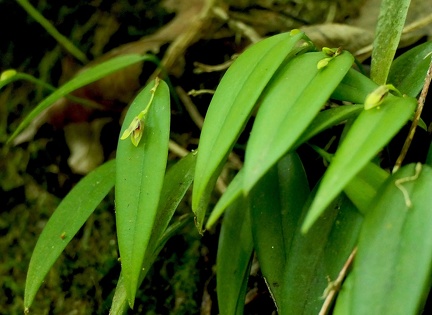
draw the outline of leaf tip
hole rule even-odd
[[[195,216],[194,218],[194,222],[199,234],[202,236],[204,235],[205,230],[206,231],[205,227],[203,230],[203,220],[198,219],[198,216]]]
[[[17,74],[17,71],[14,69],[10,69],[3,71],[0,75],[0,81],[5,81],[11,78]]]

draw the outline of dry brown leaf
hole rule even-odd
[[[351,21],[351,24],[369,31],[373,33],[376,27],[378,19],[381,1],[382,0],[366,0],[360,11],[359,16]],[[432,16],[432,6],[430,1],[420,0],[411,0],[410,6],[406,20],[405,27],[410,26],[421,20]],[[421,37],[426,36],[430,39],[432,38],[432,23],[429,22],[427,25],[409,32],[404,31],[401,40],[400,47],[405,47],[413,44],[418,41]],[[366,56],[370,56],[372,48],[372,42],[360,49]]]
[[[64,127],[66,142],[70,150],[70,155],[68,159],[68,164],[74,173],[85,175],[102,163],[104,159],[104,155],[103,148],[100,142],[100,134],[104,125],[110,121],[109,117],[108,118],[96,119],[89,123],[85,122],[70,124]]]
[[[340,47],[351,52],[355,52],[361,48],[372,43],[373,39],[373,33],[361,28],[342,24],[320,24],[318,25],[308,26],[300,28],[302,29],[318,47]]]
[[[100,164],[103,160],[103,152],[99,141],[100,131],[105,120],[94,119],[101,116],[110,116],[115,112],[121,112],[131,100],[141,86],[139,79],[142,71],[142,62],[128,67],[73,92],[72,95],[88,100],[98,105],[96,109],[83,106],[63,97],[38,116],[13,142],[17,144],[28,141],[33,138],[39,127],[45,123],[49,123],[58,128],[64,128],[67,143],[71,152],[68,162],[74,173],[85,174]],[[176,17],[155,33],[145,37],[140,40],[122,45],[91,62],[76,73],[78,74],[102,62],[117,56],[127,54],[157,54],[162,46],[173,42],[178,46],[179,37],[190,36],[192,28],[195,35],[192,40],[187,41],[188,45],[199,39],[197,37],[196,20],[201,18],[200,14],[207,2],[206,0],[193,0],[169,1],[163,2],[167,9],[176,12]],[[170,72],[169,65],[173,65],[187,47],[173,51],[165,64],[167,71]]]

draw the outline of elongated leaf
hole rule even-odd
[[[251,224],[245,200],[241,197],[236,200],[226,211],[222,225],[219,241],[217,257],[217,291],[219,310],[220,315],[243,315],[244,304],[249,273],[253,248],[253,243],[251,229]]]
[[[301,225],[297,225],[293,240],[290,247],[285,272],[281,278],[285,299],[284,303],[286,306],[283,314],[289,315],[318,314],[324,301],[323,297],[325,289],[329,286],[328,280],[334,281],[337,277],[344,264],[355,246],[363,219],[346,197],[340,197],[329,206],[324,214],[305,236],[300,231]],[[300,221],[305,217],[307,211],[303,211]]]
[[[344,189],[344,192],[363,215],[368,212],[370,208],[370,204],[373,199],[382,185],[388,177],[390,175],[388,173],[377,165],[370,161],[361,171],[354,176],[352,180],[348,183]]]
[[[327,129],[345,121],[351,118],[355,118],[363,110],[364,106],[362,105],[345,105],[333,108],[320,112],[315,118],[309,125],[306,130],[302,135],[296,142],[297,143],[293,146],[296,147],[307,141],[314,136]]]
[[[321,52],[314,52],[301,55],[288,62],[273,80],[263,96],[260,107],[251,132],[246,151],[245,161],[244,190],[249,191],[258,180],[292,147],[323,106],[352,65],[353,57],[347,51],[330,61],[328,65],[321,69],[316,69],[319,61],[329,56]]]
[[[389,175],[386,171],[382,169],[373,162],[369,162],[361,171],[354,176],[344,188],[344,192],[361,213],[364,214],[369,210],[371,202],[382,185],[388,177]],[[333,155],[313,145],[311,146],[328,162],[332,162]]]
[[[286,264],[294,235],[302,209],[309,195],[309,187],[302,163],[296,153],[291,153],[282,159],[263,176],[252,190],[248,198],[249,204],[254,244],[261,270],[271,293],[276,302],[279,314],[286,314],[291,307],[290,301],[286,299],[281,275],[285,275]]]
[[[182,218],[174,223],[169,228],[168,225],[177,207],[192,183],[195,166],[196,157],[196,153],[190,153],[179,161],[169,169],[165,176],[160,201],[153,228],[143,262],[142,269],[139,280],[139,285],[141,284],[147,273],[150,268],[170,236],[187,223],[186,218]],[[117,315],[123,314],[127,308],[127,300],[126,289],[123,276],[120,276],[116,289],[111,308],[110,314]]]
[[[159,209],[156,216],[149,245],[150,248],[155,248],[161,237],[166,230],[170,221],[173,216],[175,211],[192,183],[194,176],[196,157],[196,153],[190,153],[184,157],[169,169],[165,176],[160,199]]]
[[[114,185],[115,177],[115,161],[111,161],[106,163],[94,170],[82,179],[78,183],[61,202],[47,223],[39,238],[31,258],[29,269],[27,275],[24,299],[24,306],[27,310],[32,303],[37,292],[49,270],[55,262],[70,241],[87,220],[97,206],[108,193]]]
[[[405,23],[406,17],[410,3],[410,0],[383,0],[381,3],[380,12],[373,46],[371,68],[371,79],[379,85],[383,85],[386,83],[389,71],[397,48],[400,40],[401,33]]]
[[[399,314],[403,315],[418,314],[422,308],[430,288],[432,267],[432,215],[430,194],[432,190],[432,169],[428,166],[419,164],[415,166],[411,164],[401,169],[387,180],[375,199],[373,208],[367,213],[360,235],[357,256],[354,263],[353,276],[353,286],[349,304],[351,308],[349,314]],[[408,202],[412,203],[411,207],[406,206]]]
[[[160,252],[163,248],[168,240],[180,231],[187,223],[191,222],[192,216],[190,215],[186,215],[181,217],[167,228],[164,234],[160,238],[154,251],[150,254],[146,255],[147,256],[144,260],[143,269],[141,274],[139,283],[142,283],[150,268],[153,264]],[[111,307],[109,314],[112,315],[122,315],[127,313],[128,307],[128,302],[126,288],[123,276],[120,274],[119,280],[118,280]]]
[[[315,135],[322,131],[357,115],[363,109],[363,105],[348,105],[346,106],[341,106],[320,112],[316,118],[312,122],[304,134],[299,138],[294,147],[297,147],[308,140]],[[217,220],[231,203],[243,193],[243,171],[241,170],[234,178],[212,211],[206,223],[206,229],[209,229]]]
[[[154,60],[155,58],[149,55],[142,55],[132,54],[130,55],[124,55],[113,58],[105,62],[99,64],[81,73],[55,91],[37,105],[24,119],[13,133],[7,141],[10,142],[29,125],[31,121],[35,119],[40,113],[51,105],[57,100],[75,90],[100,79],[114,72],[139,62],[146,60]]]
[[[416,106],[416,100],[411,98],[400,98],[389,95],[383,102],[382,106],[368,110],[364,110],[352,125],[345,138],[335,154],[333,159],[323,178],[316,196],[310,208],[307,216],[303,225],[303,231],[306,232],[321,214],[328,204],[343,190],[346,185],[373,157],[402,127],[410,118]]]
[[[208,229],[215,224],[218,219],[231,204],[238,198],[242,195],[243,189],[242,184],[243,186],[243,172],[244,171],[240,170],[228,186],[226,190],[218,201],[216,205],[213,209],[207,221],[206,225],[206,229]]]
[[[271,78],[283,62],[292,57],[292,55],[302,50],[312,49],[312,45],[295,49],[301,39],[306,38],[302,32],[294,35],[287,33],[274,36],[257,43],[244,52],[230,67],[220,83],[207,112],[200,139],[193,193],[192,206],[197,218],[197,225],[199,232],[201,230],[210,195],[223,164],[251,114],[262,92]]]
[[[367,77],[359,72],[351,68],[337,87],[333,92],[331,96],[332,99],[360,104],[364,104],[367,95],[376,89],[378,85]]]
[[[413,48],[396,59],[392,64],[389,75],[388,82],[392,84],[403,93],[413,97],[417,96],[423,87],[425,78],[432,58],[432,41],[429,41]]]
[[[305,133],[298,139],[294,147],[297,147],[325,129],[329,128],[342,122],[349,118],[352,118],[358,115],[363,109],[363,105],[348,105],[344,106],[337,106],[339,107],[329,109],[319,113],[309,126]],[[243,172],[241,169],[228,186],[227,189],[211,212],[206,224],[206,229],[209,229],[223,213],[228,206],[238,197],[243,193]]]
[[[119,140],[117,151],[116,202],[116,213],[117,233],[123,274],[127,290],[129,303],[132,308],[145,253],[151,234],[158,207],[165,172],[168,148],[170,119],[169,91],[165,82],[161,81],[156,89],[152,103],[146,117],[141,141],[137,147],[128,139]],[[121,134],[126,130],[137,115],[145,108],[152,96],[151,90],[155,83],[150,83],[145,89],[138,94],[129,109],[122,127]]]

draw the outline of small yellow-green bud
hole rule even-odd
[[[366,97],[364,106],[365,110],[368,110],[377,107],[383,102],[384,98],[388,95],[389,91],[389,86],[387,85],[384,85],[380,86],[371,93]]]
[[[10,70],[6,70],[1,73],[0,77],[0,81],[4,81],[16,75],[17,73],[17,71],[13,69],[8,69]]]
[[[133,120],[129,126],[124,132],[120,139],[123,140],[127,139],[130,135],[131,137],[131,141],[133,145],[138,146],[139,143],[142,137],[144,128],[144,120],[138,116],[133,118]]]

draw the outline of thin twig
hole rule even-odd
[[[176,91],[180,99],[183,103],[185,107],[191,118],[198,128],[201,129],[203,125],[204,119],[199,112],[195,105],[192,101],[189,96],[184,90],[182,87],[178,86],[177,88],[176,86]]]
[[[176,155],[180,157],[183,157],[190,153],[189,151],[178,144],[172,140],[169,140],[169,150]]]
[[[321,309],[318,315],[324,315],[328,313],[337,293],[341,287],[342,283],[345,278],[357,252],[357,247],[355,247],[348,258],[338,275],[337,279],[329,284],[324,293],[325,300]]]
[[[422,28],[432,23],[432,13],[424,17],[405,26],[402,32],[402,34],[406,34],[417,30]]]
[[[236,54],[231,57],[231,59],[221,64],[215,65],[209,65],[198,62],[194,62],[195,70],[194,68],[194,73],[198,74],[203,73],[208,73],[225,70],[231,66],[231,65],[238,56],[238,54]]]
[[[194,97],[197,96],[204,94],[214,94],[215,92],[215,90],[207,89],[203,89],[197,90],[194,89],[190,90],[187,94]]]
[[[189,151],[178,144],[172,140],[169,140],[169,150],[174,154],[180,157],[184,157],[191,152]],[[227,186],[224,181],[220,176],[217,181],[215,186],[217,191],[221,194],[223,194],[226,190]]]
[[[240,21],[235,20],[229,17],[227,13],[220,7],[214,7],[213,9],[213,13],[220,19],[226,22],[227,22],[228,26],[235,31],[238,32],[247,38],[252,42],[250,43],[255,43],[261,40],[262,38],[253,28]]]
[[[400,154],[395,163],[394,167],[392,171],[393,173],[397,171],[401,166],[404,159],[407,153],[412,141],[421,115],[431,82],[432,78],[432,59],[431,59],[428,71],[426,76],[424,85],[418,100],[418,104],[417,109],[415,114],[410,128],[409,133],[406,139]]]
[[[180,99],[183,103],[185,107],[191,118],[199,129],[202,129],[203,123],[204,123],[204,119],[199,112],[195,105],[190,98],[188,94],[189,93],[186,93],[182,87],[178,86],[177,88],[176,86],[176,91]],[[231,152],[228,158],[231,165],[234,169],[239,169],[242,167],[243,163],[242,163],[240,158],[233,152]]]
[[[161,68],[170,70],[180,57],[183,56],[188,47],[189,47],[200,39],[202,35],[202,30],[207,28],[210,24],[213,16],[212,10],[216,3],[216,0],[205,0],[203,9],[191,23],[188,29],[174,40],[170,45],[161,61],[162,68],[160,67],[152,74],[152,78],[160,75]]]

